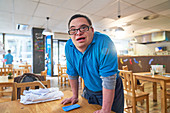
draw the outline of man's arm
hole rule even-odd
[[[102,110],[106,112],[106,113],[110,113],[111,112],[111,108],[114,100],[115,89],[107,89],[103,87],[103,101]]]
[[[103,82],[102,81],[103,91],[103,100],[102,104],[103,102],[102,106],[102,109],[95,112],[93,113],[110,113],[111,111],[112,106],[114,99],[115,93],[116,79],[116,74],[112,75],[114,76],[105,77],[101,77]]]
[[[76,77],[70,77],[69,75],[69,79],[72,90],[73,94],[73,96],[69,98],[65,99],[61,102],[61,104],[65,104],[69,103],[74,104],[78,102],[78,86],[79,88],[78,83],[78,78]]]
[[[73,97],[78,98],[78,79],[70,79],[71,88],[73,93]]]

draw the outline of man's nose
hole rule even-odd
[[[78,29],[76,34],[79,35],[81,35],[83,33],[79,30],[81,29]]]

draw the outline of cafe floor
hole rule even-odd
[[[152,82],[147,82],[145,85],[145,92],[149,92],[150,93],[149,96],[149,113],[161,113],[161,98],[160,87],[158,83],[157,90],[157,100],[158,98],[157,102],[154,102],[152,101],[153,97],[152,86]],[[62,91],[66,90],[70,90],[71,92],[71,87],[67,85],[62,85],[61,87],[60,83],[59,85],[57,81],[58,81],[58,77],[50,77],[52,78],[47,78],[51,80],[51,86],[54,87],[60,87],[58,88]],[[138,102],[137,105],[137,113],[147,113],[144,111],[146,104],[145,106],[145,101],[143,105],[142,106],[140,102]],[[5,99],[3,98],[4,99],[0,98],[0,102],[3,102],[10,101],[10,99],[6,99],[8,97],[5,97]],[[167,106],[169,106],[167,113],[170,113],[170,100],[167,100]],[[82,91],[81,82],[78,83],[80,83],[79,88],[79,94],[82,94]],[[132,111],[128,111],[131,113],[132,113]],[[126,107],[126,102],[125,105]],[[127,113],[126,111],[125,113]]]

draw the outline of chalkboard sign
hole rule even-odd
[[[44,29],[37,28],[33,28],[32,30],[33,46],[33,73],[41,73],[41,71],[45,70],[45,64],[44,60],[45,58],[45,46],[44,35],[43,37],[42,32]]]

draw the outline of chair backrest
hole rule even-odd
[[[22,69],[23,75],[25,73],[29,73],[30,72],[29,69]]]
[[[32,68],[31,70],[32,66],[27,64],[27,63],[24,65],[20,65],[18,66],[22,69],[28,69],[30,73],[32,70]]]
[[[37,75],[33,73],[25,73],[21,76],[19,76],[14,78],[14,82],[21,83],[27,82],[40,81],[44,81],[45,79],[45,77],[43,76]],[[20,88],[18,88],[18,98],[17,96],[18,100],[20,98],[19,94],[20,96]]]
[[[13,88],[14,88],[13,92],[14,90],[13,95],[13,100],[17,100],[17,93],[18,95],[17,90],[20,89],[20,95],[22,95],[24,90],[26,90],[27,87],[28,89],[28,87],[32,89],[36,89],[36,87],[42,88],[44,87],[40,84],[42,83],[43,84],[48,88],[50,88],[50,80],[46,80],[48,81],[41,81],[41,83],[37,81],[32,82],[18,83],[15,82]]]
[[[6,64],[5,67],[9,67],[13,69],[13,64]]]
[[[47,74],[47,69],[43,71],[41,71],[41,76],[46,76]]]
[[[2,67],[4,68],[0,68],[0,76],[3,76],[1,75],[6,76],[10,73],[13,74],[13,72],[12,67]]]
[[[61,67],[61,75],[66,75],[67,73],[66,74],[67,68],[68,67]]]
[[[58,76],[62,75],[61,74],[61,64],[57,64],[58,68]]]
[[[132,93],[132,96],[136,97],[135,96],[135,89],[134,84],[133,75],[132,71],[120,70],[118,71],[120,71],[119,75],[121,76],[123,82],[124,90],[125,91],[128,93]]]
[[[19,76],[24,74],[25,73],[29,73],[29,69],[14,69],[14,72],[15,76]]]
[[[122,70],[127,70],[128,72],[128,66],[126,65],[124,66],[122,66]]]
[[[47,69],[43,71],[41,71],[41,76],[45,76],[44,77],[46,81],[47,73]]]

